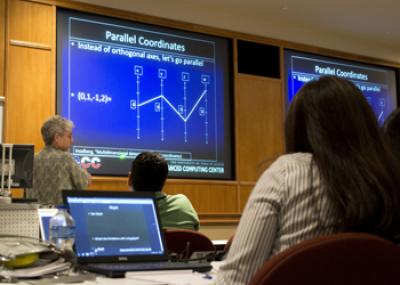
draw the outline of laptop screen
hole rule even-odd
[[[51,218],[52,217],[56,214],[57,210],[58,209],[52,208],[39,208],[38,211],[39,219],[40,231],[41,239],[45,241],[49,241],[49,222]]]
[[[166,256],[163,238],[161,231],[156,203],[153,195],[135,192],[103,191],[63,191],[64,199],[76,224],[76,228],[75,249],[78,259],[83,258],[89,261],[99,261],[110,260],[101,258],[105,257],[120,261],[138,260],[156,260]]]

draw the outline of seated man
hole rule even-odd
[[[143,152],[136,157],[132,164],[128,179],[128,184],[133,191],[150,192],[155,192],[157,202],[161,220],[162,228],[181,228],[194,230],[198,230],[199,226],[199,218],[189,199],[184,194],[168,195],[162,192],[162,190],[168,174],[168,165],[165,159],[160,154],[151,152]]]
[[[62,204],[61,190],[65,189],[83,189],[87,187],[90,180],[90,175],[76,163],[73,157],[68,151],[73,141],[72,134],[73,122],[59,116],[53,116],[44,123],[41,129],[42,136],[46,146],[34,157],[33,189],[27,192],[27,197],[36,199],[43,204]]]

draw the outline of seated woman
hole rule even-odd
[[[285,127],[286,154],[278,158],[261,176],[250,196],[244,211],[226,260],[221,266],[217,274],[216,284],[228,284],[243,285],[247,284],[259,267],[272,256],[300,242],[313,237],[339,232],[350,231],[372,233],[391,240],[397,240],[400,232],[400,200],[399,196],[400,168],[398,161],[394,159],[383,140],[374,114],[360,90],[352,83],[344,79],[330,76],[306,83],[297,94],[288,110]]]
[[[184,194],[168,195],[162,192],[168,173],[168,166],[167,162],[159,153],[149,152],[144,152],[139,154],[132,163],[128,179],[128,184],[133,191],[150,192],[155,192],[158,207],[162,226],[164,228],[180,228],[194,230],[199,230],[199,218],[194,208],[188,198]]]

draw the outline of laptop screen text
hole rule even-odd
[[[164,255],[164,249],[156,212],[154,201],[150,198],[90,197],[66,197],[70,212],[75,220],[76,226],[75,250],[78,257],[122,256],[159,255]]]

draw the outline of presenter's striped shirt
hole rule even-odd
[[[332,208],[327,198],[325,190],[321,184],[318,170],[312,161],[312,155],[307,153],[295,153],[281,156],[263,173],[252,192],[250,196],[235,234],[233,243],[229,251],[227,258],[220,267],[215,282],[219,285],[247,285],[259,267],[272,256],[304,240],[321,235],[329,234],[334,232],[333,224],[335,220],[332,212]]]

